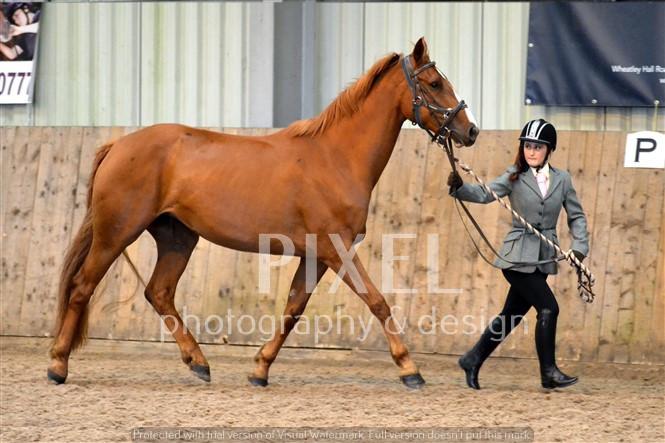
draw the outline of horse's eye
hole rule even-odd
[[[435,81],[431,83],[431,87],[434,89],[439,89],[441,85],[438,81]]]

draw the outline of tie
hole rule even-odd
[[[538,172],[536,177],[539,188],[543,197],[545,197],[547,192],[547,178],[544,172]]]

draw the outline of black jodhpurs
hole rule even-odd
[[[546,282],[547,275],[537,270],[529,274],[504,269],[503,274],[511,285],[503,309],[489,324],[474,347],[459,359],[459,363],[466,373],[467,383],[472,388],[479,389],[477,377],[479,368],[488,357],[521,321],[524,316],[532,306],[536,308],[537,314],[537,319],[534,336],[540,367],[542,385],[547,388],[562,387],[568,386],[576,382],[577,378],[568,376],[557,369],[555,355],[556,329],[559,308],[554,295]]]
[[[502,310],[490,325],[493,333],[497,335],[494,339],[499,341],[505,338],[521,321],[532,306],[536,309],[538,319],[544,313],[548,313],[553,318],[557,318],[559,311],[558,304],[554,295],[546,281],[548,275],[537,270],[532,273],[525,273],[509,270],[503,270],[504,277],[511,285]]]

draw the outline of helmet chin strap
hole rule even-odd
[[[540,172],[540,171],[548,162],[552,151],[551,151],[548,146],[547,151],[547,153],[543,162],[543,163],[536,167],[535,166],[536,172]]]
[[[547,149],[547,153],[544,160],[542,165],[539,168],[539,169],[544,167],[547,163],[548,165],[550,154],[551,156],[552,151],[548,146]]]

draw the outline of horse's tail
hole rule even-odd
[[[85,259],[89,253],[93,237],[92,214],[91,207],[93,186],[97,170],[113,145],[113,143],[108,143],[99,148],[94,159],[93,166],[89,181],[87,200],[87,210],[82,223],[75,237],[66,254],[62,268],[58,293],[58,304],[57,319],[55,331],[55,338],[60,333],[69,304],[73,280],[81,268]],[[84,308],[74,332],[71,349],[74,350],[82,346],[86,338],[88,318],[87,304]]]

